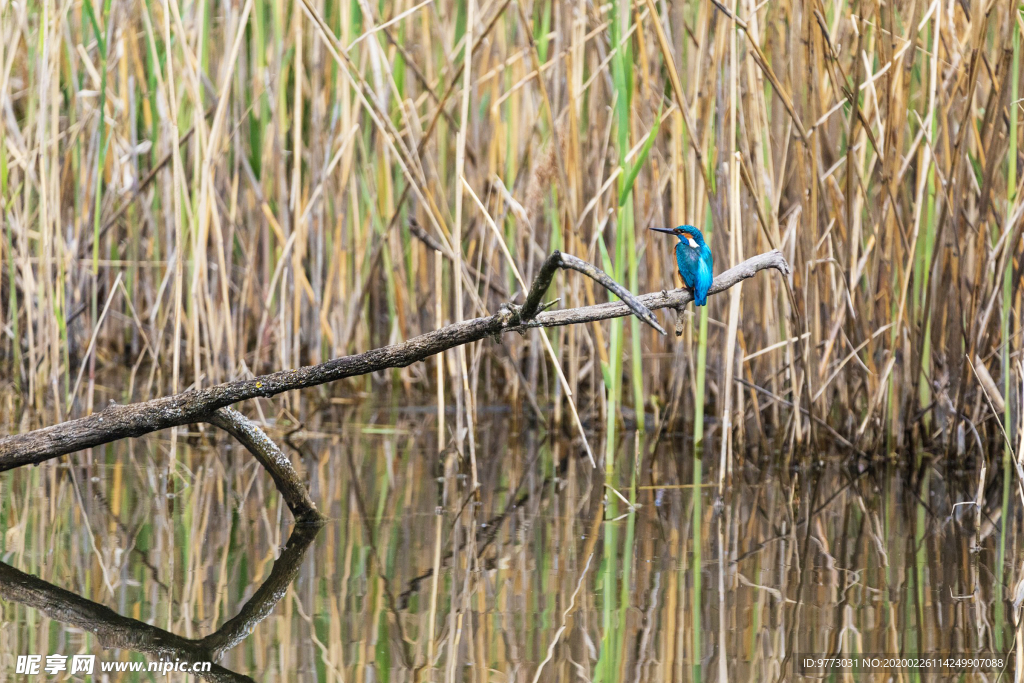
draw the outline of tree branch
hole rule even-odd
[[[319,385],[390,368],[403,367],[454,347],[510,332],[536,327],[553,327],[627,316],[634,312],[625,302],[618,301],[571,309],[544,311],[531,318],[506,311],[492,316],[462,321],[400,343],[294,370],[285,370],[251,379],[236,381],[131,405],[111,405],[100,412],[56,425],[0,439],[0,472],[28,464],[37,464],[62,455],[129,437],[135,437],[163,429],[199,422],[212,422],[214,412],[241,401]],[[765,269],[772,268],[788,275],[789,266],[780,252],[774,250],[754,257],[722,273],[714,281],[708,293],[716,294]],[[684,289],[645,294],[634,300],[647,309],[680,308],[693,300],[692,292]],[[585,272],[576,262],[599,272],[595,267],[562,253],[559,258],[560,265]]]
[[[271,475],[297,523],[322,525],[325,520],[310,497],[305,486],[292,466],[290,461],[274,442],[256,424],[234,409],[222,408],[213,412],[206,418],[206,422],[225,430],[241,443]]]
[[[575,270],[590,277],[620,298],[629,308],[632,313],[662,334],[666,334],[649,308],[639,301],[626,289],[598,268],[574,256],[562,253],[556,250],[543,263],[532,285],[523,306],[519,312],[520,321],[530,321],[537,315],[543,296],[549,287],[555,273],[558,268]]]

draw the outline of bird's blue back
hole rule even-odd
[[[694,301],[697,306],[706,306],[708,292],[713,280],[713,256],[707,244],[701,244],[698,250],[691,247],[681,240],[676,246],[676,254],[678,270],[686,285],[694,290]]]

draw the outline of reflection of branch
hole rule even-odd
[[[250,634],[257,624],[267,617],[283,596],[297,573],[307,550],[321,527],[312,525],[296,525],[283,552],[274,565],[269,576],[240,610],[236,616],[228,621],[218,630],[200,641],[214,658],[219,658],[223,652],[235,646]]]
[[[106,607],[0,562],[0,597],[41,611],[54,620],[80,628],[95,635],[103,649],[125,649],[153,655],[163,659],[175,659],[191,663],[214,662],[227,650],[241,642],[264,619],[273,611],[297,573],[304,555],[321,527],[313,525],[300,525],[295,527],[282,554],[275,562],[270,575],[236,616],[211,635],[199,640],[188,639],[143,622],[122,616]],[[210,671],[195,674],[206,680],[218,682],[237,682],[254,680],[213,663]]]
[[[627,316],[636,311],[619,301],[577,308],[541,312],[531,319],[520,322],[521,315],[505,311],[491,316],[462,321],[400,343],[294,370],[285,370],[255,378],[231,382],[131,405],[112,405],[99,413],[33,431],[0,438],[0,471],[37,463],[80,450],[173,427],[209,420],[215,411],[241,401],[320,385],[389,368],[404,367],[457,346],[531,327],[553,327]],[[718,293],[765,269],[775,269],[788,275],[789,266],[779,251],[772,251],[754,257],[722,273],[714,281],[708,293]],[[691,290],[680,289],[635,297],[634,302],[647,309],[679,308],[693,300]],[[559,265],[587,272],[595,267],[561,253]]]

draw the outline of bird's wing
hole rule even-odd
[[[710,250],[705,246],[701,251],[701,257],[699,257],[699,264],[697,268],[697,276],[696,278],[697,284],[695,288],[705,297],[707,292],[713,281],[713,257]]]
[[[688,288],[693,288],[696,286],[700,259],[699,251],[690,247],[680,241],[676,248],[676,253],[678,270]]]

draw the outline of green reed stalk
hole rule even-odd
[[[384,565],[383,569],[384,577],[394,576],[397,555],[399,550],[400,534],[395,532],[395,527],[382,528],[382,520],[385,514],[384,505],[378,511],[374,533],[377,539],[386,536],[384,541],[378,541],[378,547],[386,543],[383,561]],[[388,683],[394,670],[392,648],[377,646],[377,656],[378,674],[384,683]],[[388,643],[390,639],[390,633],[389,614],[387,610],[381,610],[377,643]],[[386,474],[380,478],[386,483],[390,480]],[[394,501],[394,497],[385,495],[381,497]],[[382,581],[377,581],[380,585],[382,591],[384,585]],[[383,490],[389,490],[390,486],[386,485]]]
[[[631,88],[632,76],[629,41],[618,48],[612,60],[613,83],[616,94],[615,105],[616,129],[615,136],[624,178],[630,175],[629,163],[626,158],[629,148]],[[606,450],[606,468],[609,473],[614,471],[615,437],[622,390],[621,382],[623,359],[623,319],[616,319],[611,323],[610,338],[610,364],[606,426],[607,431]],[[619,207],[617,222],[613,278],[621,283],[628,260],[629,266],[630,287],[635,291],[635,254],[631,260],[627,253],[635,252],[635,238],[633,234],[633,206],[631,198]],[[629,4],[619,0],[613,2],[613,15],[611,23],[612,45],[620,46],[623,35],[628,31],[630,20]],[[640,357],[634,353],[634,375]],[[642,412],[642,403],[637,410]]]
[[[83,8],[96,40],[99,53],[100,91],[98,101],[99,113],[98,136],[99,149],[96,160],[95,175],[95,191],[93,205],[92,266],[91,270],[92,280],[90,310],[91,327],[95,328],[98,323],[98,284],[99,272],[98,261],[100,241],[101,211],[104,184],[103,179],[109,142],[105,114],[107,83],[107,47],[105,34],[96,17],[91,3],[84,3]],[[58,295],[54,298],[53,306],[63,350],[68,348],[66,323],[62,314],[63,288],[65,278],[62,271],[58,280]],[[65,394],[69,408],[73,399],[70,395],[70,367],[65,363]],[[106,0],[101,11],[100,20],[110,16],[110,0]]]
[[[894,516],[894,507],[892,465],[886,465],[881,478],[881,497],[880,506],[882,515],[881,524],[882,529],[881,540],[888,558],[895,557],[890,541],[894,540],[892,534],[892,520]],[[889,591],[881,591],[881,601],[883,612],[883,622],[887,627],[891,623],[891,619],[895,614],[892,604],[892,598]],[[899,579],[897,578],[894,562],[885,562],[881,572],[887,585],[896,585]]]
[[[622,623],[617,623],[615,618],[617,601],[615,590],[618,564],[617,560],[618,552],[618,522],[604,521],[603,558],[601,574],[602,580],[602,629],[603,635],[599,657],[596,667],[594,679],[595,683],[607,683],[617,680],[616,671],[616,660],[613,643],[617,643],[616,630]],[[618,514],[618,498],[612,494],[607,496],[608,502],[605,510],[606,520],[615,518]]]
[[[640,292],[638,260],[636,244],[633,190],[637,176],[656,139],[661,120],[661,110],[635,162],[630,164],[625,160],[624,151],[622,159],[623,169],[619,203],[623,208],[620,219],[620,235],[625,231],[629,276],[629,289],[633,292]],[[642,433],[645,427],[644,413],[645,399],[643,377],[641,325],[639,319],[634,316],[630,318],[632,377],[637,428]]]
[[[246,89],[246,95],[258,98],[259,102],[249,120],[250,159],[254,172],[258,178],[262,178],[261,158],[265,136],[265,126],[270,117],[269,100],[266,92],[255,93]],[[252,48],[254,63],[254,78],[262,78],[266,68],[266,6],[264,0],[254,0],[252,12]]]
[[[632,379],[634,398],[634,407],[636,418],[636,429],[642,432],[644,428],[644,414],[645,398],[643,376],[643,363],[641,341],[641,327],[639,318],[631,315],[630,325]],[[620,224],[626,235],[627,264],[629,272],[628,279],[630,292],[640,292],[639,284],[633,199],[630,195],[624,213],[624,221]]]
[[[549,0],[540,9],[541,15],[540,22],[533,21],[534,26],[538,28],[538,33],[535,37],[540,62],[544,64],[547,60],[547,55],[550,42],[548,36],[551,30],[552,12],[552,4]]]
[[[627,650],[627,640],[630,636],[630,631],[626,627],[628,621],[627,612],[631,604],[630,596],[636,588],[632,584],[631,570],[634,560],[636,514],[629,514],[626,520],[626,533],[622,561],[622,574],[619,603],[619,612],[616,627],[618,634],[615,653],[615,664],[614,675],[610,680],[625,680],[622,669],[625,662],[625,654]],[[634,497],[630,502],[636,502]]]
[[[1013,62],[1014,66],[1011,76],[1009,131],[1009,147],[1008,156],[1006,209],[1008,222],[1011,217],[1017,182],[1018,122],[1016,111],[1018,107],[1020,66],[1020,35],[1018,22],[1013,21]],[[1010,332],[1010,322],[1012,310],[1012,293],[1013,259],[1009,258],[1003,274],[1003,294],[1001,324],[1003,378],[1004,384],[1004,425],[1008,435],[1011,427],[1011,413]],[[1004,450],[1004,465],[1005,479],[1007,490],[1009,485],[1009,460],[1012,454],[1010,444],[1006,443]],[[1013,246],[1008,242],[1005,248],[1012,252]]]
[[[641,339],[641,327],[639,319],[634,316],[630,316],[630,325],[632,378],[634,398],[634,408],[636,416],[636,429],[642,432],[644,428],[644,409],[645,401]],[[640,292],[635,229],[634,202],[631,194],[627,201],[620,225],[620,234],[624,231],[626,238],[627,262],[629,287],[631,292]]]
[[[916,513],[914,527],[914,583],[916,610],[915,648],[907,652],[923,652],[925,648],[925,588],[925,574],[927,567],[927,545],[926,541],[927,521],[927,511],[925,505],[919,502],[916,506]],[[930,500],[929,494],[931,470],[926,468],[921,482],[918,501]],[[919,680],[919,673],[916,669],[911,671],[912,680]]]
[[[620,670],[625,661],[624,657],[627,650],[628,629],[625,627],[627,623],[627,611],[631,603],[630,597],[635,588],[632,584],[631,570],[634,562],[636,514],[629,514],[626,520],[626,532],[622,563],[622,574],[620,590],[618,624],[619,636],[617,640],[615,657],[616,665],[614,680],[625,680]],[[634,465],[631,469],[631,480],[629,498],[631,505],[636,505],[636,475],[640,468],[642,456],[642,441],[640,437],[642,429],[638,427],[634,460]]]
[[[566,250],[564,236],[560,219],[561,213],[558,209],[558,196],[556,187],[552,187],[550,194],[550,200],[548,214],[548,218],[551,229],[548,249],[549,253],[555,250]],[[559,424],[562,416],[563,387],[560,382],[554,380],[552,391],[554,398],[553,424]],[[562,335],[560,330],[556,329],[539,330],[541,334],[547,335],[550,344],[555,353],[555,358],[561,358],[563,351],[561,344]]]
[[[103,176],[109,139],[106,133],[105,112],[105,104],[107,85],[107,48],[104,31],[99,25],[90,3],[84,3],[83,7],[92,27],[98,45],[101,83],[99,98],[99,153],[97,157],[96,182],[93,217],[92,272],[94,283],[92,295],[92,322],[94,326],[97,321],[97,292],[94,279],[98,277],[98,262],[101,221],[101,208],[103,189]],[[105,0],[101,18],[109,17],[111,0]]]
[[[918,378],[920,407],[928,406],[931,402],[931,389],[928,379],[930,373],[931,333],[931,317],[922,319],[925,312],[923,308],[930,281],[930,268],[934,247],[936,229],[935,222],[935,206],[936,196],[934,164],[929,164],[926,183],[925,209],[925,219],[923,227],[923,238],[917,243],[920,256],[915,265],[916,273],[914,280],[914,298],[912,303],[917,311],[916,318],[919,324],[923,324],[920,373]],[[933,111],[929,125],[931,129],[929,140],[935,140],[938,136],[938,118]],[[934,44],[936,26],[934,22],[929,24],[929,44]],[[929,413],[923,418],[927,424],[931,417]],[[929,83],[929,88],[934,88],[938,85]],[[932,55],[932,59],[937,59],[937,55]]]

